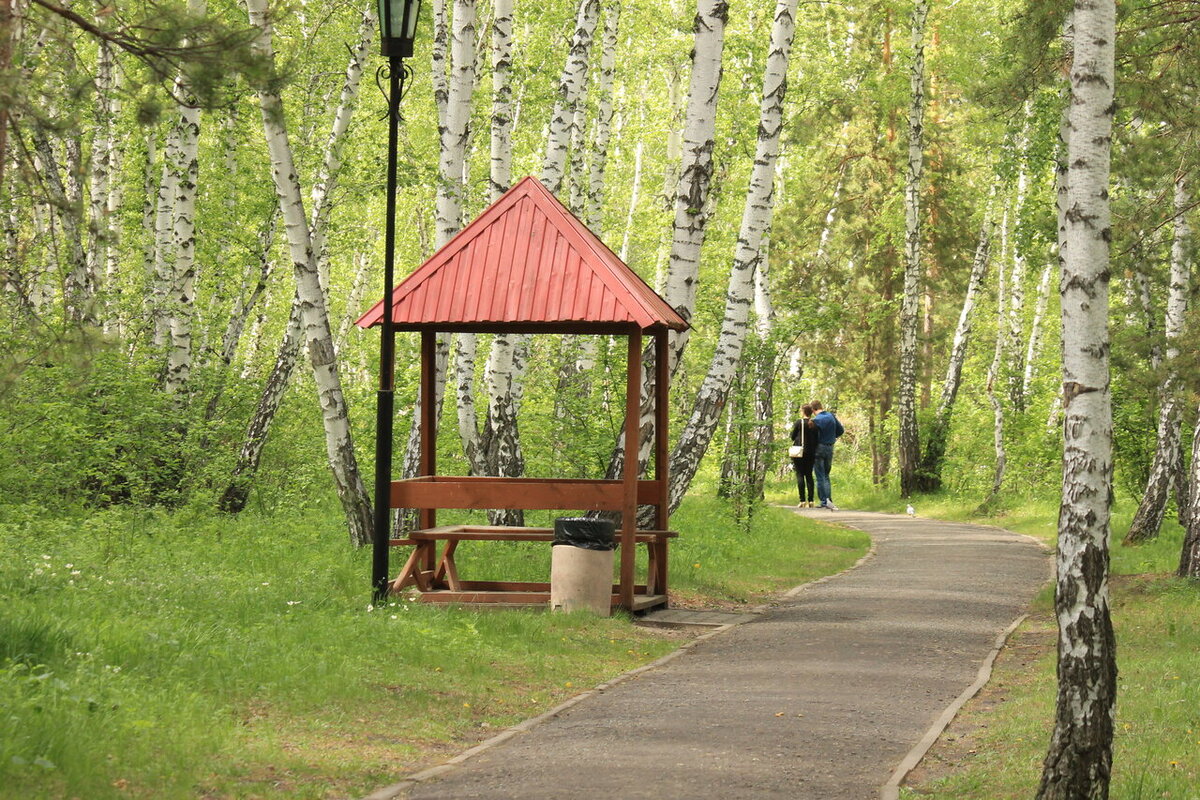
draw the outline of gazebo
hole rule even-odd
[[[668,332],[686,330],[689,324],[532,176],[515,185],[401,283],[392,292],[393,330],[421,333],[420,398],[433,398],[435,337],[440,332],[592,334],[621,335],[628,337],[625,442],[638,443],[641,401],[643,337],[653,336],[655,349],[654,402],[654,479],[638,480],[637,444],[627,449],[621,480],[444,476],[437,474],[435,403],[420,402],[420,476],[391,482],[390,507],[420,509],[420,526],[390,543],[413,548],[404,568],[388,585],[393,592],[415,585],[423,602],[534,604],[549,603],[549,583],[465,580],[459,577],[453,554],[460,541],[552,541],[552,529],[470,525],[437,526],[438,509],[551,509],[620,512],[619,581],[614,587],[613,603],[634,612],[667,604],[669,526],[668,433]],[[647,582],[635,585],[635,545],[648,546]],[[637,529],[638,505],[654,505],[656,512],[654,530]],[[384,315],[382,299],[356,322],[363,329],[380,324]]]

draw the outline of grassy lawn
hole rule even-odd
[[[1119,544],[1136,507],[1132,501],[1119,498],[1113,517],[1112,581],[1113,615],[1118,644],[1119,687],[1111,796],[1123,800],[1157,798],[1200,799],[1200,675],[1196,670],[1200,641],[1200,586],[1171,577],[1178,561],[1183,532],[1172,518],[1156,541],[1130,548]],[[1031,616],[1014,635],[998,659],[991,683],[963,710],[911,778],[902,797],[915,798],[1002,800],[1034,797],[1054,715],[1056,643],[1052,590],[1048,588],[1038,598]],[[1056,498],[1023,497],[980,517],[976,505],[951,497],[924,497],[913,502],[919,516],[991,524],[1032,535],[1053,545],[1058,509]],[[905,502],[847,478],[843,507],[900,513]]]
[[[25,507],[0,507],[0,798],[128,798],[355,797],[436,762],[592,686],[673,650],[684,637],[638,628],[628,618],[443,608],[403,602],[369,609],[369,553],[350,549],[337,512],[237,518],[113,510],[68,519]],[[710,606],[752,603],[814,577],[844,569],[866,551],[865,535],[835,531],[779,509],[762,508],[748,529],[735,525],[722,500],[690,498],[672,523],[683,534],[672,550],[672,579],[679,603]],[[547,578],[550,548],[496,547],[464,552],[458,563],[466,571]]]

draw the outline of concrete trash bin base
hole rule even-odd
[[[614,550],[593,550],[567,545],[557,545],[552,548],[550,607],[552,611],[571,612],[585,609],[605,618],[611,615],[612,577]]]

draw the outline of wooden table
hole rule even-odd
[[[553,528],[468,525],[448,525],[412,531],[404,538],[390,540],[391,546],[412,546],[413,550],[400,573],[389,585],[394,594],[412,585],[418,588],[421,602],[473,604],[544,605],[549,603],[550,586],[548,582],[486,581],[461,579],[455,560],[455,551],[461,541],[530,541],[551,543],[554,539]],[[678,536],[676,531],[638,530],[633,541],[647,545],[648,559],[647,583],[634,586],[634,611],[666,605],[668,584],[668,541]],[[613,604],[620,604],[619,588],[614,586]],[[437,551],[438,542],[444,542],[440,555]]]

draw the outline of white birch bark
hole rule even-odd
[[[1003,488],[1007,459],[1004,437],[1004,407],[1000,397],[1000,389],[997,384],[1003,364],[1007,338],[1006,324],[1007,310],[1007,297],[1006,272],[1004,264],[1007,251],[1008,214],[1005,210],[1002,225],[1002,255],[998,268],[996,323],[996,334],[992,360],[986,376],[986,392],[989,404],[993,412],[993,443],[995,456],[992,485],[989,494],[979,508],[984,509],[991,505],[999,496]]]
[[[1015,410],[1021,413],[1024,409],[1024,395],[1021,377],[1024,371],[1022,339],[1025,299],[1025,287],[1027,271],[1027,259],[1024,250],[1024,210],[1029,181],[1028,170],[1030,123],[1033,107],[1027,102],[1025,106],[1025,122],[1017,144],[1018,156],[1018,171],[1015,200],[1012,210],[1012,267],[1009,277],[1009,303],[1005,360],[1009,400]]]
[[[1191,449],[1191,463],[1186,478],[1188,486],[1187,497],[1187,510],[1182,515],[1185,534],[1178,571],[1178,577],[1200,579],[1200,424],[1196,424]]]
[[[81,227],[81,215],[77,212],[81,208],[80,183],[78,177],[81,166],[78,146],[65,148],[65,169],[61,168],[47,129],[35,122],[30,126],[35,155],[35,165],[45,185],[49,201],[45,220],[52,226],[56,221],[60,232],[50,237],[54,263],[62,264],[66,273],[63,285],[63,302],[67,319],[75,323],[95,324],[93,303],[95,298],[94,276],[88,269]]]
[[[1034,312],[1027,344],[1021,388],[1022,403],[1027,405],[1031,397],[1033,380],[1036,376],[1036,361],[1040,351],[1045,317],[1048,306],[1051,282],[1054,274],[1054,263],[1046,263],[1043,268],[1039,280]]]
[[[623,237],[618,257],[624,262],[628,263],[628,256],[629,244],[636,209],[638,204],[642,179],[642,170],[644,143],[639,140],[635,148],[634,163],[634,171],[630,201],[626,216]]]
[[[690,417],[671,455],[670,470],[670,505],[672,510],[678,507],[708,447],[741,360],[748,327],[749,315],[755,296],[754,275],[764,257],[763,238],[770,226],[774,207],[774,182],[787,85],[788,64],[795,27],[796,0],[779,0],[776,5],[764,77],[755,159],[730,275],[723,321],[709,370],[701,386]]]
[[[463,167],[469,136],[471,96],[474,85],[476,0],[455,0],[451,28],[451,59],[444,125],[439,125],[440,145],[438,193],[436,199],[437,247],[444,245],[462,226],[464,192]]]
[[[913,60],[910,72],[910,102],[908,124],[908,157],[905,187],[905,218],[906,222],[904,283],[900,320],[900,367],[898,408],[900,481],[902,495],[908,496],[916,489],[919,452],[919,438],[916,409],[918,311],[923,277],[921,238],[922,213],[920,193],[923,174],[923,123],[925,108],[924,38],[929,5],[927,0],[916,0],[912,13],[911,28]]]
[[[368,0],[361,12],[355,47],[351,49],[332,125],[325,144],[323,161],[311,194],[310,228],[318,267],[318,274],[328,302],[329,280],[329,258],[325,234],[326,224],[331,212],[330,198],[336,187],[341,168],[345,137],[356,108],[361,79],[370,47],[374,41],[377,22],[376,4]]]
[[[431,79],[435,104],[438,113],[439,137],[442,130],[447,124],[447,107],[449,95],[448,65],[450,36],[449,31],[449,21],[446,9],[446,0],[434,0],[432,13],[433,19],[431,46]]]
[[[576,125],[576,112],[585,89],[589,55],[593,38],[599,15],[600,0],[580,0],[577,12],[575,30],[571,41],[567,60],[558,85],[558,93],[550,121],[540,178],[543,184],[553,193],[557,194],[562,188],[566,174],[568,150]]]
[[[937,410],[938,418],[948,418],[961,385],[961,377],[973,324],[973,317],[978,295],[984,283],[990,260],[990,249],[995,226],[995,221],[989,208],[985,210],[966,292],[956,327],[946,374]]]
[[[170,296],[174,263],[171,247],[172,224],[176,194],[176,174],[170,165],[179,161],[179,134],[177,126],[170,126],[163,150],[163,164],[157,194],[154,228],[154,245],[153,272],[151,286],[151,310],[153,317],[153,345],[164,352],[170,342],[171,328]]]
[[[1184,176],[1177,175],[1174,182],[1174,214],[1169,285],[1164,328],[1165,338],[1164,358],[1166,371],[1159,393],[1159,410],[1157,424],[1157,443],[1146,487],[1125,539],[1126,543],[1145,541],[1156,537],[1160,528],[1172,486],[1176,477],[1181,445],[1180,434],[1182,408],[1177,361],[1180,355],[1179,340],[1182,334],[1191,286],[1191,231],[1186,217],[1191,201]]]
[[[1059,627],[1058,689],[1055,724],[1037,796],[1040,800],[1108,797],[1117,673],[1108,584],[1108,545],[1112,483],[1112,423],[1110,390],[1108,325],[1110,210],[1108,201],[1114,90],[1114,53],[1116,8],[1113,0],[1077,0],[1074,13],[1074,56],[1071,69],[1070,137],[1068,147],[1067,249],[1062,277],[1064,450],[1062,503],[1059,520],[1055,609]]]
[[[89,183],[89,226],[92,232],[87,249],[88,270],[93,275],[107,274],[112,226],[110,222],[110,199],[111,187],[119,184],[119,176],[114,180],[114,137],[113,133],[115,92],[111,46],[106,42],[100,42],[97,47],[97,62],[95,82],[96,98],[96,120],[92,143]],[[111,330],[109,307],[106,293],[104,302],[105,310],[102,323],[106,330]]]
[[[346,517],[352,543],[361,546],[372,539],[372,521],[370,503],[357,466],[346,404],[341,387],[326,308],[317,273],[308,224],[304,211],[299,179],[293,160],[284,121],[283,104],[278,94],[264,87],[259,90],[259,98],[275,183],[297,284],[297,294],[301,311],[302,337],[308,351],[317,387],[325,430],[327,455]],[[247,0],[250,23],[260,31],[254,48],[267,62],[274,63],[270,25],[266,0]]]
[[[169,394],[181,394],[189,382],[193,356],[192,325],[194,310],[196,269],[195,260],[195,208],[199,166],[198,147],[200,128],[200,111],[187,80],[181,75],[175,82],[175,96],[180,98],[175,126],[178,145],[167,165],[173,172],[174,196],[170,246],[173,257],[173,274],[168,300],[170,323],[170,343],[163,389]],[[199,18],[206,14],[207,0],[187,0],[188,16]]]
[[[695,38],[687,110],[685,120],[678,187],[675,195],[672,243],[662,294],[665,300],[687,321],[694,315],[700,257],[710,210],[709,196],[712,177],[717,103],[722,70],[725,27],[728,15],[728,6],[725,0],[700,0],[693,27]],[[685,331],[671,336],[670,365],[673,375],[687,344],[689,333]]]
[[[491,202],[497,200],[511,185],[512,144],[511,139],[513,124],[511,75],[513,40],[513,0],[494,0],[494,9],[492,29],[492,73],[493,89],[490,151],[489,197]]]
[[[435,23],[433,48],[435,97],[439,111],[439,181],[436,199],[435,248],[441,248],[462,226],[464,190],[463,176],[469,136],[471,99],[475,86],[476,0],[454,0],[452,19],[446,21],[444,3],[435,4]],[[447,334],[439,334],[436,339],[434,371],[435,398],[419,397],[418,405],[428,402],[435,403],[435,419],[440,419],[445,390],[451,342]],[[402,469],[403,477],[413,477],[420,472],[420,413],[413,413]],[[460,356],[472,360],[459,362],[457,369],[458,375],[474,372],[474,343],[470,342],[465,350],[460,350]],[[397,528],[404,529],[415,525],[415,511],[410,509],[397,516]]]
[[[586,225],[599,235],[601,231],[601,214],[603,205],[605,176],[609,144],[612,131],[613,107],[613,84],[615,73],[616,50],[621,8],[619,3],[614,2],[606,6],[596,97],[597,109],[589,170],[589,181],[584,219]]]
[[[982,223],[962,306],[956,327],[939,402],[924,442],[917,486],[922,491],[936,491],[942,487],[941,475],[953,409],[961,383],[968,345],[973,327],[973,318],[978,296],[984,283],[990,259],[990,250],[995,224],[991,209],[990,197]]]

